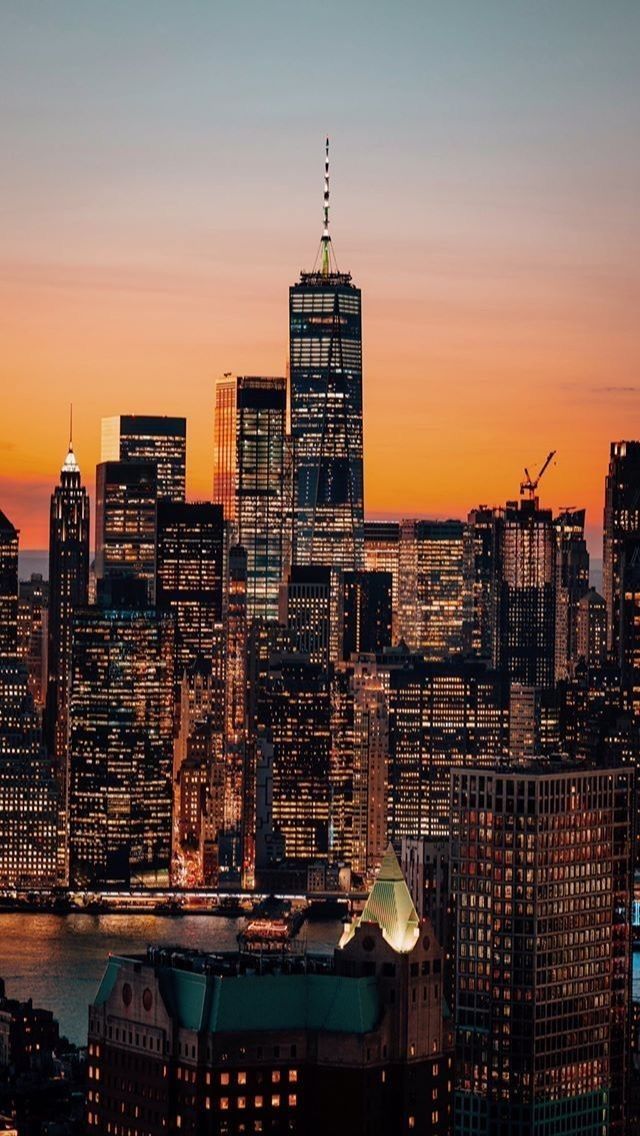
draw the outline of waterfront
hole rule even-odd
[[[35,1004],[53,1011],[60,1024],[61,1032],[78,1045],[86,1042],[87,1008],[97,989],[109,953],[144,952],[148,944],[172,945],[201,950],[235,950],[237,933],[244,925],[244,920],[198,915],[175,918],[152,915],[136,916],[75,914],[62,916],[51,914],[10,913],[0,915],[0,976],[5,980],[8,996],[24,999],[32,997]],[[331,953],[339,937],[342,925],[337,921],[306,922],[301,933],[309,950],[318,953]]]

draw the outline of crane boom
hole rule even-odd
[[[527,493],[530,499],[534,498],[536,490],[541,479],[557,451],[554,450],[549,453],[536,478],[532,481],[528,468],[524,468],[525,477],[520,486],[520,495]]]

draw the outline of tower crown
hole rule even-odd
[[[412,951],[419,937],[419,918],[394,848],[390,844],[382,860],[379,873],[361,915],[346,927],[339,944],[341,948],[345,947],[355,935],[357,929],[368,923],[377,923],[385,940],[397,953],[408,953]]]

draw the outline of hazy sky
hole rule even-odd
[[[640,210],[640,4],[635,0],[450,0],[403,3],[152,0],[3,0],[0,9],[0,506],[21,529],[24,548],[47,544],[48,499],[66,449],[68,404],[74,402],[76,452],[87,482],[93,485],[101,416],[121,412],[187,414],[189,495],[211,494],[213,379],[221,372],[283,374],[287,363],[287,287],[314,259],[321,231],[323,134],[332,136],[332,233],[338,262],[364,290],[366,511],[371,515],[461,515],[478,502],[498,503],[517,495],[523,465],[538,466],[552,447],[559,453],[543,484],[544,503],[586,505],[596,556],[609,440],[640,435]]]

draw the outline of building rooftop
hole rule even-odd
[[[185,952],[178,957],[150,951],[145,961],[156,973],[162,998],[171,1016],[182,1028],[213,1033],[301,1030],[366,1034],[375,1029],[381,1010],[375,977],[353,978],[329,973],[213,973],[200,969],[188,969],[189,955]],[[94,1005],[101,1006],[108,1000],[121,973],[144,964],[139,960],[110,956]],[[204,964],[203,956],[194,955],[191,961],[195,966]],[[219,960],[219,970],[224,969],[224,960]],[[209,960],[214,968],[216,959]]]
[[[340,947],[344,947],[353,937],[358,927],[367,922],[374,922],[381,928],[383,937],[397,953],[408,953],[413,949],[419,936],[419,918],[404,877],[399,861],[393,849],[390,845],[383,858],[379,873],[361,915],[346,927],[340,942]]]

